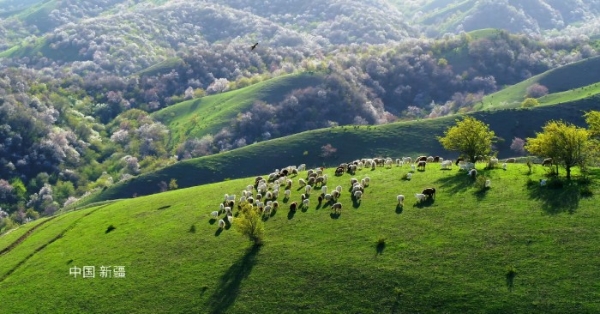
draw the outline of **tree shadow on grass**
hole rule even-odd
[[[530,199],[541,201],[541,208],[548,214],[554,215],[564,212],[574,213],[578,207],[581,198],[580,187],[575,180],[568,181],[564,179],[553,178],[548,181],[547,185],[541,186],[539,182],[534,181],[530,181],[525,185]]]
[[[474,180],[468,175],[464,171],[460,171],[456,174],[441,178],[435,181],[437,185],[446,190],[452,194],[460,192],[466,190],[474,184]]]
[[[431,197],[428,197],[424,200],[419,202],[419,201],[416,202],[414,206],[415,207],[419,208],[423,208],[432,206],[435,202],[435,199]]]
[[[478,201],[480,201],[484,199],[487,195],[487,194],[490,189],[489,186],[488,188],[484,188],[476,191],[476,192],[473,193],[476,197]]]
[[[401,214],[403,211],[403,205],[399,204],[398,203],[395,210],[396,214]]]
[[[245,251],[247,252],[229,268],[221,278],[216,290],[209,299],[207,305],[209,309],[209,313],[225,313],[235,302],[240,292],[240,288],[243,280],[249,276],[253,268],[257,262],[257,256],[261,248],[259,245],[254,245]]]

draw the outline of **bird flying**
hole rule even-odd
[[[255,49],[257,47],[258,43],[255,43],[255,44],[251,46],[251,51]]]

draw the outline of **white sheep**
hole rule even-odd
[[[412,163],[412,158],[410,157],[403,157],[402,159],[403,163],[409,164]]]
[[[263,211],[264,215],[268,216],[271,212],[272,208],[272,206],[268,205],[266,207],[265,205],[264,212]]]
[[[228,215],[227,217],[228,221],[230,224],[233,223],[234,217],[232,215]]]
[[[328,190],[327,186],[322,186],[321,189],[321,193],[326,194]]]
[[[398,158],[397,160],[396,158],[396,166],[402,166],[403,164],[402,160]]]
[[[312,189],[313,188],[309,185],[308,184],[305,188],[305,192],[306,194],[310,194],[310,193]]]
[[[404,195],[397,195],[397,200],[399,205],[403,205],[404,199],[405,199]]]
[[[220,211],[224,210],[225,206],[222,202],[220,205]]]
[[[340,185],[336,187],[336,191],[339,192],[343,191],[342,190],[342,186]]]
[[[356,183],[358,183],[358,180],[355,178],[351,178],[351,180],[350,184],[353,185]]]
[[[304,164],[302,164],[298,166],[297,169],[299,171],[304,171],[306,167],[306,165]]]
[[[412,177],[412,173],[407,173],[407,180],[411,180]]]
[[[425,194],[417,193],[419,194],[415,194],[416,199],[417,197],[418,202],[420,202],[426,199],[426,195]]]
[[[289,198],[291,194],[291,190],[285,190],[284,193],[285,198]]]
[[[366,177],[363,179],[365,183],[364,186],[369,186],[370,184],[370,177]]]
[[[487,179],[485,183],[485,187],[488,188],[492,187],[491,186],[491,180],[489,179]]]
[[[254,188],[254,186],[252,185],[247,185],[246,189],[248,192],[252,192]]]
[[[442,162],[441,163],[441,169],[451,169],[452,165],[452,161],[450,160],[446,160]]]
[[[324,198],[326,201],[330,201],[332,197],[332,194],[325,194]]]
[[[220,219],[218,223],[219,228],[222,229],[224,228],[226,224],[224,220],[222,219]]]
[[[273,202],[274,201],[269,201],[265,204],[268,206],[272,206]]]
[[[306,181],[304,179],[300,178],[298,181],[298,183],[300,186],[301,187],[306,186]]]
[[[503,170],[507,170],[507,164],[505,161],[502,165]]]
[[[304,208],[308,208],[310,201],[310,199],[304,199],[302,203]]]
[[[413,172],[416,171],[416,166],[413,164],[411,164],[411,169]]]
[[[467,174],[472,177],[475,178],[477,175],[477,170],[475,169],[471,169]]]
[[[358,190],[354,192],[354,197],[358,200],[360,200],[362,196],[363,192],[362,192],[359,190]]]
[[[366,183],[365,179],[361,179],[361,180],[360,184],[364,186],[366,185]]]
[[[235,201],[236,197],[236,196],[234,193],[233,195],[229,195],[227,201]]]
[[[256,195],[256,199],[258,200],[262,199],[262,193],[261,195],[260,193]]]
[[[245,202],[247,198],[245,196],[241,196],[240,199],[240,203],[241,203]]]
[[[231,207],[225,207],[225,213],[230,214],[232,213],[232,211]]]
[[[219,215],[219,211],[213,211],[212,213],[211,211],[211,216],[216,219],[216,217],[217,219]]]

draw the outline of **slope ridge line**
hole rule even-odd
[[[29,230],[24,234],[4,249],[0,250],[0,256],[1,256],[9,252],[31,235],[34,231],[48,222],[58,217],[59,216],[53,216],[48,219],[35,226]]]

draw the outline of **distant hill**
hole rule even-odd
[[[247,110],[257,101],[263,101],[273,103],[283,100],[287,93],[293,90],[318,85],[322,80],[322,75],[305,73],[281,76],[230,92],[207,96],[194,100],[190,100],[170,106],[152,114],[154,118],[166,125],[170,130],[170,146],[172,147],[183,142],[188,138],[199,138],[207,134],[217,134],[224,126],[229,126],[237,114]]]
[[[182,161],[160,170],[142,175],[128,181],[115,184],[99,194],[89,197],[78,205],[107,200],[152,194],[160,191],[159,185],[161,181],[168,182],[175,178],[181,188],[270,172],[278,168],[305,163],[309,168],[323,165],[330,166],[366,156],[378,156],[398,158],[403,156],[438,155],[447,158],[456,158],[456,153],[446,152],[436,139],[448,127],[454,124],[457,116],[449,116],[443,118],[355,128],[350,126],[315,130],[249,145],[245,147],[214,155]],[[512,137],[533,137],[549,119],[561,119],[580,125],[585,125],[583,114],[590,110],[600,110],[600,97],[593,97],[572,103],[528,109],[515,109],[477,112],[471,115],[488,124],[504,141],[496,145],[500,158],[514,156],[510,148]],[[330,144],[338,150],[334,157],[326,159],[320,157],[322,145]]]
[[[484,97],[482,101],[483,104],[482,109],[514,108],[520,106],[520,103],[526,98],[527,88],[537,83],[548,88],[548,95],[539,98],[540,105],[549,105],[574,101],[585,98],[594,96],[600,92],[600,72],[593,70],[600,68],[600,57],[593,57],[548,71],[532,77],[524,81]]]

